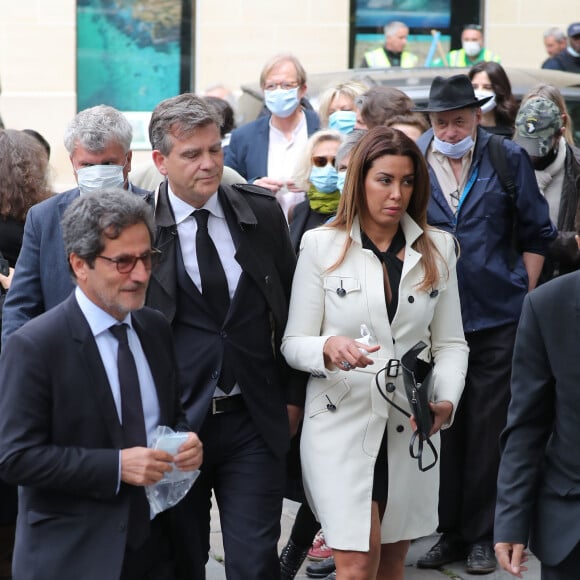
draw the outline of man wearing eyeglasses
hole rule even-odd
[[[250,182],[267,188],[275,194],[285,195],[290,192],[290,199],[281,198],[283,207],[302,200],[303,193],[291,178],[301,153],[305,150],[308,138],[319,129],[320,123],[316,112],[304,108],[303,103],[307,90],[305,70],[296,57],[290,54],[279,54],[270,59],[263,68],[260,78],[261,87],[264,92],[264,100],[269,114],[263,116],[233,131],[225,157],[225,165],[235,170]]]
[[[64,251],[60,221],[65,210],[80,195],[106,187],[117,187],[126,189],[144,198],[151,193],[130,185],[132,128],[125,116],[112,107],[100,105],[79,112],[68,125],[64,138],[78,187],[54,196],[35,206],[28,213],[24,230],[23,244],[15,268],[14,278],[4,304],[2,322],[2,345],[12,333],[26,322],[63,301],[72,291],[74,286],[69,273]]]
[[[171,330],[162,314],[143,307],[155,252],[152,248],[154,225],[150,208],[143,200],[120,189],[109,188],[77,198],[65,212],[62,223],[63,244],[77,289],[60,305],[28,322],[11,336],[0,358],[0,477],[11,484],[21,486],[13,565],[14,578],[53,580],[99,580],[117,578],[121,580],[178,580],[174,541],[179,535],[169,511],[152,518],[144,487],[160,481],[172,468],[190,472],[202,464],[202,444],[196,434],[189,433],[175,454],[147,447],[159,425],[190,432],[180,404]]]
[[[155,244],[163,253],[153,271],[146,304],[162,312],[171,323],[175,340],[183,403],[189,425],[204,441],[204,465],[201,475],[176,512],[183,525],[187,549],[185,554],[196,571],[188,580],[203,579],[209,554],[210,509],[212,489],[218,504],[225,552],[225,569],[228,580],[269,580],[280,577],[277,547],[285,479],[285,456],[289,446],[290,432],[296,429],[305,390],[306,376],[289,368],[280,353],[281,338],[285,327],[295,259],[283,213],[269,191],[251,184],[220,185],[224,162],[218,120],[214,110],[199,96],[188,93],[160,102],[152,113],[149,131],[156,167],[168,179],[161,185],[154,212],[158,231]]]

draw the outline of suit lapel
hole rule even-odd
[[[265,259],[265,253],[261,252],[251,240],[252,232],[257,226],[257,218],[242,194],[236,193],[230,196],[230,191],[225,188],[220,187],[219,191],[220,199],[236,248],[235,257],[244,272],[252,278],[270,304],[271,300],[269,289],[272,280],[271,265],[270,261]]]
[[[78,348],[79,359],[82,367],[86,369],[86,373],[83,378],[83,382],[87,384],[94,391],[98,405],[106,426],[110,434],[113,447],[123,448],[122,430],[110,385],[96,343],[89,326],[79,306],[73,293],[67,300],[65,304],[65,310],[70,326],[73,338]]]
[[[169,402],[165,388],[168,379],[167,372],[167,367],[163,368],[163,363],[159,356],[160,349],[156,348],[158,338],[149,331],[136,311],[132,316],[132,322],[139,339],[153,377],[160,411],[160,424],[169,424],[171,421],[171,409],[167,407]]]

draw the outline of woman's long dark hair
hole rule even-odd
[[[492,88],[496,96],[496,108],[494,112],[497,126],[501,126],[514,127],[518,109],[518,103],[512,92],[511,84],[507,75],[503,67],[498,63],[490,61],[487,61],[474,64],[467,74],[471,81],[475,75],[481,72],[485,72],[488,76],[491,82]]]

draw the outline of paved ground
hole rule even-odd
[[[407,566],[405,574],[405,580],[474,580],[482,579],[489,580],[504,580],[513,579],[514,577],[503,571],[481,576],[467,574],[464,569],[464,563],[458,562],[448,566],[443,570],[423,570],[416,568],[415,563],[419,557],[431,547],[438,540],[435,536],[420,539],[412,543],[407,560]],[[207,567],[207,580],[225,580],[225,574],[222,562],[224,557],[219,521],[219,515],[214,503],[214,508],[212,512],[212,520],[210,544],[211,544],[211,557]],[[280,550],[285,545],[291,529],[298,506],[298,504],[285,500],[282,518],[282,532],[279,546]],[[540,564],[532,555],[528,564],[529,571],[523,575],[524,580],[540,580]],[[297,580],[306,580],[305,568],[308,563],[308,559],[297,576]]]

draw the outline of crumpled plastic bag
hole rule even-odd
[[[200,470],[188,471],[181,471],[173,463],[173,470],[164,474],[164,476],[159,482],[145,487],[146,495],[150,505],[152,517],[174,506],[182,500],[189,491],[200,474]],[[177,454],[179,448],[187,438],[189,434],[182,432],[177,432],[166,426],[158,426],[151,441],[150,447],[154,449],[162,449],[173,455]]]

